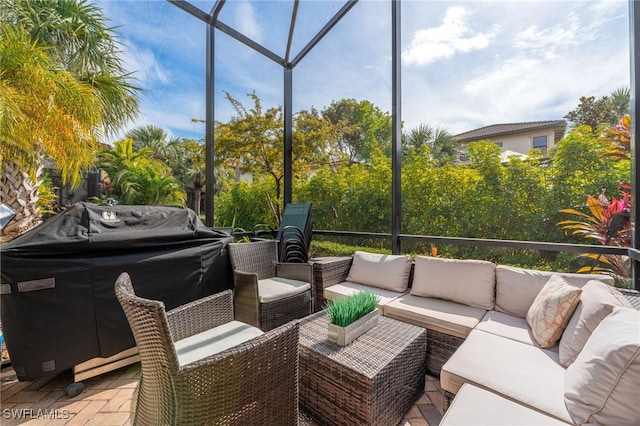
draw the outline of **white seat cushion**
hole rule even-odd
[[[384,316],[396,319],[426,328],[458,337],[465,338],[486,314],[486,310],[461,304],[455,302],[434,298],[421,297],[407,294],[388,303],[384,308]]]
[[[497,394],[466,383],[461,388],[447,411],[443,417],[440,426],[465,426],[472,425],[483,426],[550,425],[567,425],[567,423],[505,398]]]
[[[261,330],[248,324],[237,321],[232,321],[222,325],[178,341],[173,344],[175,348],[180,366],[186,365],[233,347],[263,334]]]
[[[539,347],[533,336],[532,332],[525,319],[493,310],[487,312],[475,329],[480,330],[527,344],[534,346]],[[558,351],[558,344],[548,349],[549,350]]]
[[[396,292],[388,290],[345,281],[341,283],[328,287],[324,289],[323,295],[326,300],[335,300],[343,297],[348,296],[360,291],[370,291],[378,296],[378,308],[380,313],[384,313],[384,306],[399,297],[407,293]]]
[[[258,281],[258,290],[260,303],[267,303],[279,300],[302,293],[310,289],[310,283],[296,280],[278,277],[272,277],[274,278],[263,279]]]
[[[546,413],[568,423],[573,423],[564,402],[564,381],[565,369],[560,365],[557,352],[546,350],[479,330],[473,330],[453,355],[444,365],[441,372],[441,384],[443,389],[456,394],[464,383],[470,383],[493,391],[507,398]]]

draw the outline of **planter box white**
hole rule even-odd
[[[378,321],[378,310],[376,309],[368,314],[345,327],[343,327],[329,323],[328,326],[328,340],[339,345],[344,346],[348,344],[367,331],[377,325]]]

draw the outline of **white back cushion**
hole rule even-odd
[[[530,307],[542,288],[548,281],[552,275],[558,274],[570,284],[580,288],[584,286],[588,281],[596,279],[611,285],[615,284],[613,278],[605,275],[568,273],[560,273],[519,268],[501,265],[496,266],[496,292],[495,309],[501,312],[520,317],[525,318]]]
[[[440,298],[483,309],[490,310],[494,307],[495,272],[496,266],[493,262],[478,260],[463,260],[416,256],[414,273],[411,294],[416,296]]]
[[[612,312],[614,307],[619,306],[633,308],[623,295],[613,287],[596,280],[591,280],[582,289],[581,300],[566,327],[560,340],[559,349],[560,361],[564,367],[568,367],[576,358],[595,329],[600,323],[605,318]]]
[[[612,313],[597,326],[573,364],[568,367],[565,374],[565,390],[564,397],[566,406],[575,424],[626,425],[640,425],[640,403],[638,403],[638,389],[640,389],[640,311],[624,307],[615,307]]]
[[[409,256],[403,255],[391,255],[371,253],[360,251],[356,251],[353,257],[353,261],[346,281],[384,289],[397,292],[407,292],[408,284],[411,268],[411,260]]]

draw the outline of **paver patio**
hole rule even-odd
[[[82,393],[74,398],[68,397],[65,393],[66,387],[73,382],[71,374],[59,376],[39,389],[36,382],[19,382],[10,365],[5,365],[0,372],[1,385],[0,389],[1,425],[85,425],[118,426],[132,424],[135,407],[135,393],[140,374],[140,367],[137,363],[90,379],[83,382],[86,387]],[[439,424],[443,411],[443,394],[437,378],[426,375],[425,392],[409,410],[400,424],[404,426],[434,426]],[[317,425],[308,419],[300,419],[299,425]]]

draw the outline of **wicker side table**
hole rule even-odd
[[[323,310],[325,307],[324,292],[324,288],[340,283],[346,280],[349,272],[352,261],[352,256],[346,257],[321,257],[310,259],[313,266],[313,286],[315,291],[314,310],[316,312]]]
[[[327,340],[328,315],[322,311],[300,321],[299,378],[300,409],[321,424],[344,425],[396,425],[424,390],[427,334],[423,328],[381,316],[378,325],[345,347],[337,346]]]

